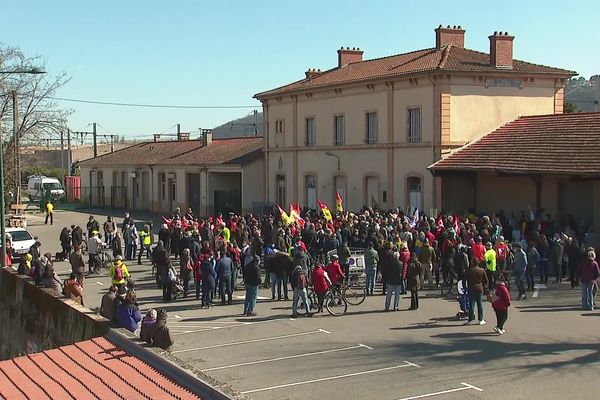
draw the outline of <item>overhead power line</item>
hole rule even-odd
[[[113,102],[100,101],[77,99],[53,97],[53,100],[70,102],[116,106],[134,107],[151,108],[163,108],[186,109],[231,109],[254,108],[260,108],[260,105],[222,105],[208,106],[186,105],[170,105],[148,104],[129,103]]]

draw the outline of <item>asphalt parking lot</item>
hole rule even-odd
[[[136,281],[139,304],[143,313],[150,308],[165,308],[169,313],[169,325],[175,337],[173,354],[251,399],[369,399],[402,400],[427,398],[442,399],[541,399],[596,398],[600,385],[597,378],[600,371],[599,311],[584,312],[579,309],[579,292],[571,290],[568,283],[539,288],[537,297],[512,303],[505,335],[499,336],[493,332],[495,317],[489,304],[485,304],[486,326],[464,326],[454,319],[458,305],[453,299],[442,298],[437,291],[422,291],[419,311],[408,311],[410,298],[402,297],[399,312],[383,312],[383,296],[372,296],[359,306],[349,306],[347,314],[339,318],[324,314],[309,318],[291,318],[291,301],[270,301],[270,290],[260,290],[256,317],[240,316],[243,309],[243,291],[235,292],[233,305],[201,310],[199,302],[193,297],[164,304],[151,276],[149,263],[145,260],[143,266],[127,264]],[[87,213],[57,212],[54,227],[44,225],[35,217],[31,218],[30,231],[41,238],[43,251],[59,251],[58,235],[63,226],[87,221]],[[95,309],[110,284],[108,276],[100,275],[86,279],[84,297],[86,306]],[[57,263],[56,268],[64,276],[69,273],[68,263]]]

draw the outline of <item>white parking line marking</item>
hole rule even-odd
[[[174,318],[177,319],[181,319],[182,317],[178,315],[174,315]]]
[[[365,345],[361,343],[358,344],[360,345],[358,346],[363,347],[370,350],[374,350],[372,347]]]
[[[329,334],[331,333],[331,332],[321,329],[318,329],[324,333]]]
[[[368,346],[361,345],[357,345],[346,347],[328,350],[309,353],[301,354],[290,356],[280,357],[255,361],[248,362],[235,364],[224,366],[209,368],[201,371],[204,372],[233,368],[244,366],[253,365],[284,360],[306,357],[316,355],[326,354],[343,351],[361,348],[368,348]]]
[[[353,373],[322,378],[280,385],[240,392],[243,394],[247,394],[271,390],[289,387],[302,385],[319,382],[334,380],[363,375],[370,374],[408,367],[413,366],[405,360],[405,364],[371,370],[364,371]]]
[[[185,333],[196,333],[215,330],[232,328],[249,326],[254,325],[273,322],[282,321],[279,319],[270,319],[272,320],[267,320],[252,322],[242,322],[244,323],[237,322],[233,322],[231,323],[236,323],[236,325],[230,325],[214,327],[207,327],[202,329],[190,331]]]
[[[547,286],[543,284],[535,284],[534,287],[534,291],[532,295],[532,298],[537,298],[539,295],[540,289],[547,289]]]
[[[413,400],[430,397],[461,391],[468,390],[474,390],[482,392],[484,390],[464,382],[461,382],[462,387],[436,392],[425,394],[397,399],[398,400]]]
[[[316,333],[325,333],[321,330],[316,330],[314,331],[304,332],[300,333],[277,336],[249,340],[233,342],[215,345],[199,347],[190,349],[186,349],[174,351],[171,353],[180,353],[192,351],[209,349],[216,348],[232,346],[243,344],[274,340],[315,334]]]

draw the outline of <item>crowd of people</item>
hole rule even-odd
[[[98,252],[104,247],[111,249],[115,260],[108,269],[113,286],[107,296],[115,299],[113,307],[103,301],[106,316],[135,331],[142,319],[136,305],[134,284],[125,262],[137,260],[140,265],[144,257],[151,263],[156,282],[162,289],[164,302],[190,295],[192,288],[201,308],[211,308],[217,298],[221,304],[232,304],[232,294],[243,284],[245,291],[243,315],[255,316],[259,286],[270,288],[272,300],[292,301],[292,315],[296,317],[302,308],[307,316],[322,312],[324,297],[328,290],[338,290],[350,277],[351,252],[364,256],[364,289],[367,295],[375,295],[376,282],[380,282],[385,311],[399,310],[401,294],[411,294],[410,311],[419,309],[419,292],[458,282],[465,288],[467,323],[485,324],[482,303],[485,296],[491,302],[497,316],[496,333],[503,334],[510,304],[509,284],[513,279],[518,291],[517,300],[525,300],[537,283],[547,283],[551,277],[559,284],[565,276],[573,289],[581,285],[581,306],[586,310],[593,309],[596,284],[600,271],[596,261],[597,239],[592,229],[581,229],[571,217],[562,225],[545,215],[541,217],[526,213],[508,217],[502,212],[487,216],[468,212],[460,215],[443,214],[433,217],[395,210],[386,212],[365,207],[357,213],[341,212],[329,218],[322,214],[305,210],[291,220],[275,214],[261,216],[228,214],[205,218],[196,217],[190,208],[185,214],[178,207],[169,218],[164,218],[155,241],[151,222],[138,231],[132,218],[127,213],[120,230],[111,216],[102,225],[91,215],[86,226],[88,259],[87,263],[81,250],[84,234],[80,226],[65,227],[60,234],[61,252],[55,257],[69,260],[73,271],[69,279],[61,283],[53,269],[50,254],[40,255],[38,241],[19,265],[19,272],[35,276],[38,283],[56,288],[83,305],[83,282],[86,266],[90,275]],[[307,300],[307,290],[310,285],[318,298],[316,305]],[[144,318],[159,320],[152,312]]]

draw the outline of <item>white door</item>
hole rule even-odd
[[[366,178],[366,204],[364,205],[370,206],[379,205],[379,179],[376,177],[370,176]]]

